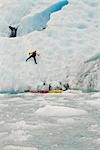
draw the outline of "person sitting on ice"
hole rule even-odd
[[[40,56],[39,55],[36,50],[34,51],[29,53],[30,56],[26,59],[27,62],[30,58],[34,58],[35,65],[36,63],[37,65],[36,56],[36,55]]]
[[[68,83],[63,84],[62,82],[59,82],[59,88],[58,86],[59,90],[61,90],[65,91],[68,90],[70,88]]]

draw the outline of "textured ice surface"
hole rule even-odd
[[[80,91],[70,91],[70,90],[62,94],[24,94],[13,94],[0,95],[0,109],[0,150],[68,150],[99,150],[100,148],[100,110],[99,112],[100,104],[99,100],[100,98],[100,93],[83,93]]]

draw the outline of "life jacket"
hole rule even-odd
[[[37,53],[34,51],[32,54],[33,57],[35,57]]]
[[[31,52],[28,54],[34,57],[37,55],[40,56],[40,54],[35,51]]]

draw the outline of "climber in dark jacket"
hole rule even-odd
[[[27,62],[30,58],[34,58],[35,65],[36,63],[37,65],[36,56],[36,55],[40,56],[39,55],[36,51],[37,50],[34,51],[29,53],[30,56],[26,59]]]

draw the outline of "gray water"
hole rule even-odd
[[[17,94],[1,94],[0,97],[0,150],[100,150],[100,93],[83,93],[79,91],[67,91],[66,93],[58,94],[33,94],[29,93]],[[44,108],[49,105],[52,109],[48,110]],[[54,112],[55,105],[58,113]],[[75,110],[79,112],[75,114]],[[72,109],[67,113],[66,112],[70,109]],[[43,110],[45,110],[44,112],[43,114]],[[83,111],[83,113],[80,112]]]

